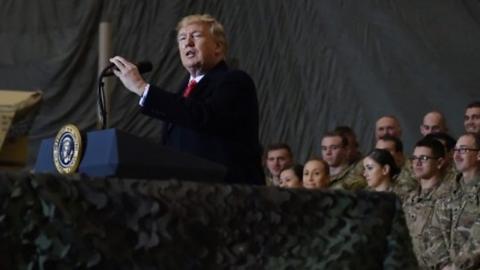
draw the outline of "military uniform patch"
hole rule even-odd
[[[57,170],[60,174],[71,174],[76,172],[79,166],[81,160],[82,152],[82,141],[81,134],[78,128],[75,125],[69,124],[62,127],[55,137],[53,148],[53,159],[55,166]]]

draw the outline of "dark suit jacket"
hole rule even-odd
[[[263,183],[263,175],[261,167],[261,150],[258,138],[258,104],[255,85],[249,75],[242,71],[231,69],[222,61],[206,74],[187,99],[182,96],[183,90],[188,82],[188,78],[184,81],[183,86],[177,93],[172,93],[151,85],[148,94],[144,101],[142,112],[146,114],[163,120],[167,122],[164,134],[164,142],[167,146],[225,165],[227,169],[226,181],[230,183],[240,183],[259,184]]]

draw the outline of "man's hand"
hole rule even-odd
[[[139,72],[137,66],[123,58],[124,57],[116,56],[112,58],[111,57],[110,62],[117,66],[113,68],[113,72],[122,82],[126,88],[137,95],[142,96],[145,88],[147,84]]]

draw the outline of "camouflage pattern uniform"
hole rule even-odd
[[[410,160],[407,159],[403,166],[402,165],[400,173],[394,178],[395,191],[396,189],[397,193],[403,197],[407,196],[410,192],[417,190],[419,186],[418,180],[414,177]]]
[[[454,184],[454,190],[452,194],[444,199],[439,200],[434,216],[431,229],[427,233],[426,237],[432,240],[432,244],[424,255],[429,262],[430,269],[440,269],[446,265],[455,265],[459,269],[480,269],[480,175],[477,175],[471,183],[465,184],[461,176]]]
[[[265,182],[266,186],[279,186],[279,183],[274,183],[276,182],[273,178],[273,176],[271,176],[267,175],[265,178]]]
[[[368,185],[365,179],[359,171],[357,165],[359,163],[355,163],[348,166],[338,174],[330,177],[330,181],[329,188],[336,189],[356,190],[365,188]]]
[[[430,229],[436,203],[436,201],[450,195],[452,188],[452,182],[441,180],[436,186],[429,189],[422,190],[420,186],[415,190],[409,193],[403,201],[403,208],[405,215],[407,225],[409,229],[414,251],[421,269],[428,269],[427,266],[430,259],[422,256],[425,252],[430,244],[430,240],[426,236],[425,231]]]
[[[459,173],[456,169],[453,163],[446,168],[444,178],[443,176],[444,181],[448,181],[454,183],[456,180]]]
[[[354,166],[353,168],[353,172],[355,175],[359,175],[363,177],[364,168],[363,165],[363,159],[364,158],[360,159],[355,162],[350,164]]]

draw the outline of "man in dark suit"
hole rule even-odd
[[[249,75],[242,71],[230,69],[225,62],[225,56],[227,49],[227,43],[222,25],[214,18],[209,15],[191,15],[182,19],[177,26],[177,38],[180,57],[183,65],[189,73],[189,78],[184,81],[185,90],[181,90],[176,93],[172,93],[158,87],[147,84],[134,64],[119,56],[109,59],[116,67],[114,73],[128,89],[141,97],[140,103],[143,113],[163,120],[167,122],[163,139],[165,144],[181,151],[193,154],[222,164],[227,167],[227,174],[225,180],[230,183],[238,183],[261,184],[263,180],[260,157],[261,151],[258,139],[258,105],[255,86]]]

